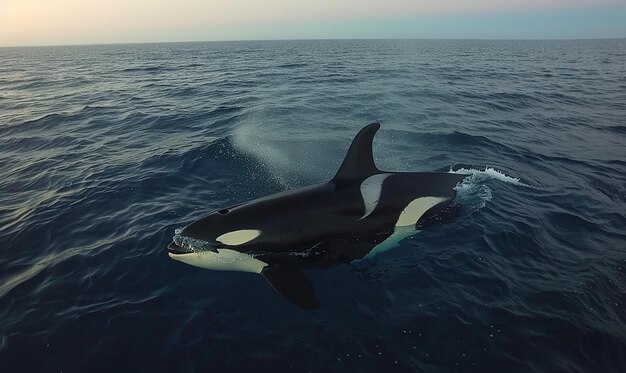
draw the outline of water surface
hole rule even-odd
[[[599,41],[317,41],[200,43],[0,49],[0,370],[8,372],[145,371],[456,371],[623,371],[626,360],[626,40]],[[403,241],[400,247],[355,265],[308,272],[323,305],[316,312],[302,311],[278,297],[258,275],[199,270],[168,259],[165,248],[177,229],[215,209],[274,192],[329,180],[337,169],[353,135],[365,124],[376,121],[383,123],[373,148],[379,168],[395,171],[479,170],[459,193],[466,210],[451,224],[437,226]]]

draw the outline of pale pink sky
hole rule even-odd
[[[338,31],[325,33],[318,28],[326,26],[331,30],[344,30],[339,25],[329,26],[334,23],[347,22],[388,21],[400,17],[419,17],[415,20],[439,17],[445,22],[446,16],[455,17],[466,15],[491,14],[495,17],[511,15],[521,12],[532,14],[551,12],[557,16],[560,11],[583,11],[588,8],[610,10],[614,8],[625,9],[625,0],[528,0],[508,1],[486,0],[385,0],[319,0],[315,1],[259,0],[107,0],[0,0],[0,46],[15,45],[83,44],[90,43],[208,40],[259,39],[269,38],[280,39],[319,37],[343,37],[342,32]],[[422,35],[417,27],[408,37],[432,37],[432,35]],[[362,37],[376,37],[375,29]],[[380,31],[384,37],[384,27],[379,24]],[[460,29],[459,39],[465,37]]]

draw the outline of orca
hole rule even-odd
[[[436,221],[454,209],[455,188],[467,175],[430,172],[387,172],[379,170],[375,165],[372,149],[373,137],[380,127],[380,123],[372,123],[363,128],[353,139],[346,156],[334,178],[328,182],[275,194],[215,211],[187,226],[176,234],[167,248],[171,259],[202,268],[257,273],[264,277],[274,290],[296,305],[306,309],[316,309],[320,304],[314,288],[301,269],[328,267],[364,259],[393,247],[399,240]]]

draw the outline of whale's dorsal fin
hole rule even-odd
[[[374,162],[372,148],[373,137],[380,127],[380,123],[372,123],[361,129],[352,142],[344,160],[332,181],[344,181],[359,178],[364,178],[381,172],[376,166]]]

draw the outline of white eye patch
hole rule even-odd
[[[225,233],[219,236],[216,240],[226,245],[233,246],[241,245],[252,240],[260,235],[262,231],[249,229],[245,229],[243,230],[238,230]]]

